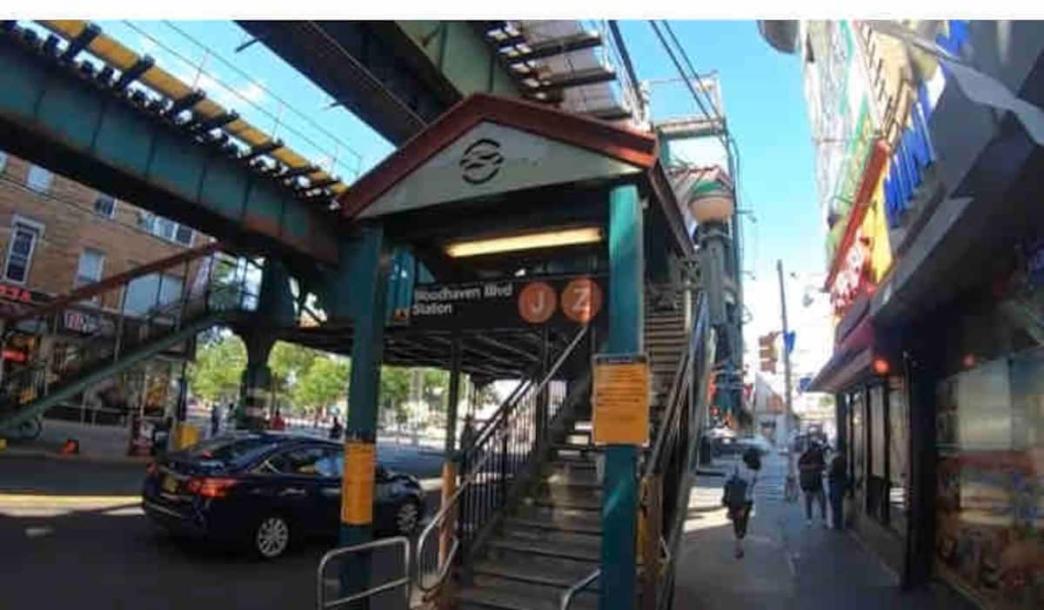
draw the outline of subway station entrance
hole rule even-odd
[[[659,606],[672,591],[672,549],[677,545],[715,356],[714,317],[721,310],[699,286],[706,278],[683,206],[690,203],[693,182],[670,175],[661,162],[656,137],[517,100],[478,95],[464,100],[355,184],[339,201],[359,238],[345,260],[352,276],[327,303],[346,306],[351,320],[335,338],[329,328],[296,331],[295,340],[318,346],[351,339],[352,371],[346,439],[342,549],[334,552],[339,568],[320,575],[321,604],[368,598],[367,559],[370,550],[371,491],[380,364],[436,366],[451,371],[442,506],[411,549],[412,584],[418,598],[441,607],[527,608]],[[458,434],[457,409],[461,372],[485,381],[513,380],[513,390],[489,419]]]

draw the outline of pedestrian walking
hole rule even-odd
[[[847,465],[844,455],[839,453],[831,461],[828,476],[829,497],[834,528],[841,531],[844,527],[844,495],[848,489]]]
[[[787,457],[787,473],[785,477],[784,494],[784,501],[788,503],[793,503],[797,501],[799,496],[799,489],[797,477],[795,469],[793,453],[788,450]]]
[[[809,444],[799,459],[798,463],[800,475],[800,484],[805,496],[805,509],[807,524],[812,525],[813,503],[818,503],[823,526],[828,527],[826,512],[826,500],[823,487],[823,474],[826,466],[823,447],[818,443],[813,441]]]
[[[279,408],[276,408],[274,416],[271,422],[270,429],[277,431],[281,431],[285,430],[286,426],[285,420],[282,417]]]
[[[219,406],[216,402],[212,407],[211,412],[211,437],[217,436],[220,428],[221,416],[221,411]]]
[[[749,448],[742,456],[741,464],[737,464],[732,475],[728,478],[725,484],[722,503],[727,509],[728,518],[732,521],[735,540],[735,556],[738,560],[744,556],[743,541],[746,535],[750,517],[753,508],[754,492],[761,466],[760,453],[754,448]]]
[[[338,416],[335,415],[333,418],[333,422],[329,434],[329,438],[333,440],[340,440],[342,436],[343,432],[343,427],[340,422]]]
[[[475,441],[476,431],[473,414],[467,414],[464,419],[460,442],[460,450],[463,452],[471,448]]]

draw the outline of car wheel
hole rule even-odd
[[[396,513],[396,531],[402,535],[408,535],[413,533],[418,527],[420,520],[420,507],[418,502],[410,500],[401,504]]]
[[[291,536],[290,524],[284,516],[277,514],[270,514],[259,520],[253,532],[252,543],[254,552],[263,559],[274,559],[284,554],[289,547]]]

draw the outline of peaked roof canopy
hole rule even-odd
[[[621,167],[627,166],[635,173],[652,170],[658,163],[657,139],[652,135],[618,127],[611,124],[514,98],[506,98],[477,93],[461,101],[360,179],[339,198],[343,215],[349,218],[357,218],[392,189],[430,162],[445,166],[449,160],[440,160],[435,157],[459,141],[484,123],[505,128],[515,133],[521,132],[532,141],[541,139],[554,143],[560,143],[580,152],[588,151]],[[500,164],[504,160],[496,146],[492,150],[471,146],[464,152],[479,164]],[[461,157],[459,161],[462,171],[468,159]],[[464,181],[477,184],[465,176]]]

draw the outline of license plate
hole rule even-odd
[[[178,484],[177,480],[173,476],[167,475],[164,479],[162,485],[162,489],[168,493],[172,493],[176,492]]]

